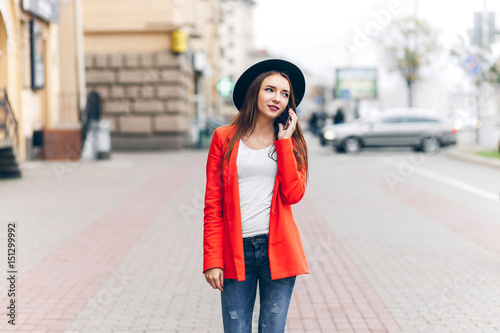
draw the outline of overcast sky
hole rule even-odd
[[[357,0],[345,1],[323,0],[255,0],[253,15],[254,33],[254,46],[258,49],[267,49],[273,56],[282,57],[297,62],[301,67],[327,80],[332,80],[334,68],[349,65],[341,49],[341,45],[352,44],[357,32],[378,21],[376,17],[383,12],[388,13],[393,17],[402,17],[415,13],[420,18],[426,19],[441,32],[441,43],[446,47],[452,45],[457,35],[472,29],[474,11],[483,11],[484,0],[386,0]],[[497,12],[497,29],[500,24],[500,0],[486,0],[488,10]],[[359,62],[374,61],[375,57],[369,54],[375,52],[372,45],[363,49],[364,57],[359,58]],[[355,60],[354,65],[358,64]]]

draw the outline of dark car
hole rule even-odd
[[[355,154],[360,152],[363,147],[373,147],[406,146],[422,151],[429,154],[437,153],[441,147],[456,144],[456,129],[453,125],[430,113],[419,110],[405,109],[395,109],[386,111],[380,116],[369,119],[358,119],[352,122],[343,124],[325,126],[320,132],[320,142],[326,144],[330,143],[338,151],[344,151],[349,154]]]

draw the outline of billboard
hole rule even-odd
[[[377,98],[377,68],[337,68],[336,73],[335,98],[356,99],[372,99]]]

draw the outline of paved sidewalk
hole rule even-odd
[[[4,314],[0,320],[0,332],[221,332],[220,294],[207,285],[202,274],[202,251],[204,172],[207,150],[157,153],[114,154],[112,161],[79,163],[25,163],[23,179],[0,183],[1,248],[6,249],[7,222],[15,221],[19,265],[16,284],[16,326],[9,325]],[[311,145],[311,178],[305,198],[293,208],[312,274],[300,276],[297,281],[287,323],[287,332],[369,332],[373,333],[422,332],[500,332],[500,297],[499,276],[500,270],[499,223],[445,200],[409,181],[396,193],[389,191],[381,176],[386,166],[375,166],[370,174],[365,171],[366,161],[326,155]],[[9,304],[7,279],[1,279],[0,306],[5,307]],[[0,251],[0,265],[7,276],[6,251]]]

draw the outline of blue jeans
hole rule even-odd
[[[245,281],[238,281],[234,279],[224,279],[224,290],[221,294],[221,298],[224,330],[225,333],[252,333],[252,319],[257,289],[257,282],[259,282],[260,308],[258,327],[258,333],[284,333],[287,315],[296,277],[292,277],[275,280],[271,280],[271,276],[268,255],[268,239],[266,234],[243,239],[245,262]]]

